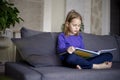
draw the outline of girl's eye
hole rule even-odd
[[[80,25],[74,24],[73,25],[75,28],[76,26],[80,27]]]
[[[73,26],[78,26],[75,24],[73,24]]]

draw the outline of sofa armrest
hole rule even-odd
[[[28,66],[21,63],[9,62],[8,61],[5,65],[5,75],[9,76],[16,80],[41,80],[41,74],[33,70]]]

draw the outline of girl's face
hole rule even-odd
[[[71,19],[73,20],[68,24],[69,32],[70,35],[74,35],[78,33],[80,29],[81,21],[79,18],[73,18],[75,19]]]

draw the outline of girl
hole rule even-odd
[[[98,56],[92,58],[86,59],[79,56],[75,54],[74,53],[76,47],[80,48],[84,48],[84,44],[83,42],[82,35],[80,33],[80,27],[82,23],[82,19],[81,15],[77,12],[73,10],[69,12],[66,18],[65,23],[64,31],[63,32],[59,34],[58,39],[58,45],[57,49],[60,56],[60,58],[65,66],[72,67],[80,69],[82,68],[83,69],[98,69],[111,68],[112,64],[112,58],[113,58],[112,54],[108,53],[102,54]]]

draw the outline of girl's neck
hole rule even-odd
[[[77,34],[70,33],[69,31],[68,35],[75,35]]]
[[[79,32],[75,34],[74,34],[70,32],[68,34],[69,36],[72,35],[70,36],[75,35],[75,36],[79,35]]]

